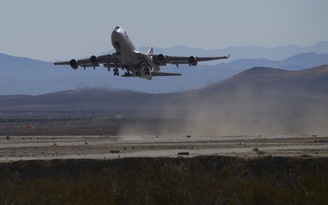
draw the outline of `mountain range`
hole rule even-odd
[[[141,119],[178,119],[184,122],[179,126],[184,128],[190,133],[206,134],[257,133],[294,134],[311,133],[322,134],[328,132],[328,123],[326,119],[328,112],[327,106],[328,102],[328,65],[321,66],[297,71],[289,71],[275,68],[261,67],[251,68],[223,81],[211,85],[204,88],[176,93],[158,94],[151,94],[129,91],[112,90],[95,88],[64,91],[34,96],[28,95],[20,95],[0,96],[0,114],[4,117],[18,117],[35,116],[44,118],[51,117],[92,117],[130,119],[135,119],[136,124]],[[166,127],[162,129],[170,129]]]
[[[172,55],[184,55],[187,53],[191,55],[200,56],[209,56],[224,55],[231,54],[230,60],[228,62],[237,60],[242,58],[245,59],[254,59],[263,58],[273,60],[277,60],[279,61],[301,53],[328,53],[328,41],[322,41],[310,46],[304,47],[296,45],[279,46],[270,48],[262,46],[243,46],[231,47],[220,49],[207,49],[193,48],[182,46],[177,46],[166,48],[155,48],[155,53],[166,53]],[[141,47],[140,50],[146,53],[149,47]]]
[[[285,69],[290,70],[298,70],[321,65],[328,64],[328,42],[321,42],[309,47],[291,46],[269,48],[252,46],[248,47],[240,47],[212,50],[196,49],[184,47],[175,47],[164,49],[156,49],[156,53],[163,53],[173,55],[185,55],[212,56],[218,55],[231,54],[230,60],[226,61],[215,61],[216,65],[199,63],[198,67],[181,66],[179,69],[171,65],[162,67],[163,71],[183,73],[181,77],[155,78],[151,81],[135,78],[121,78],[115,77],[104,68],[90,69],[82,69],[74,70],[67,66],[55,66],[50,62],[45,62],[28,58],[16,57],[4,54],[0,54],[0,95],[24,94],[31,95],[37,95],[64,90],[87,88],[99,88],[128,90],[151,93],[168,93],[202,88],[229,78],[238,73],[253,67],[268,67]]]

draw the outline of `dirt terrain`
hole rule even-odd
[[[288,134],[277,134],[213,135],[197,133],[197,129],[184,129],[192,126],[185,126],[185,120],[124,119],[86,118],[31,119],[18,118],[14,119],[3,119],[0,124],[0,204],[7,204],[203,204],[325,204],[327,200],[328,136],[320,133]],[[214,128],[215,122],[210,127]]]
[[[266,135],[254,136],[194,136],[146,135],[124,135],[122,136],[22,136],[0,137],[0,161],[38,160],[39,159],[110,159],[132,157],[193,157],[202,155],[237,156],[235,157],[249,158],[261,156],[276,156],[293,157],[297,156],[318,157],[328,157],[328,136],[306,136],[283,136],[279,135],[275,136]]]
[[[197,132],[196,123],[191,124],[195,126],[186,126],[184,120],[173,119],[169,120],[149,119],[123,119],[84,118],[68,119],[64,118],[54,119],[35,119],[5,119],[0,124],[0,161],[36,160],[41,159],[107,159],[133,157],[191,157],[203,155],[216,155],[244,157],[271,156],[297,156],[328,157],[328,136],[321,134],[262,134],[250,133],[243,135],[221,135],[215,134],[215,130],[212,135]],[[210,127],[215,128],[215,123]]]

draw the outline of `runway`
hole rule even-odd
[[[159,135],[125,135],[121,136],[30,136],[26,137],[22,136],[0,136],[0,161],[5,162],[25,160],[38,160],[67,159],[110,159],[134,157],[192,157],[204,155],[236,156],[237,157],[250,158],[262,156],[274,156],[295,157],[299,156],[306,157],[328,157],[328,136],[309,135],[293,136],[274,135],[226,136],[181,136]]]

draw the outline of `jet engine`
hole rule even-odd
[[[158,57],[158,64],[162,66],[165,66],[167,63],[166,55],[165,57],[163,54],[159,54]]]
[[[191,56],[188,58],[188,62],[190,66],[196,66],[197,64],[197,58],[193,56]]]
[[[95,65],[98,64],[98,58],[94,55],[90,57],[90,59],[91,63]]]
[[[73,58],[70,62],[70,66],[74,69],[77,69],[79,65],[78,66],[78,62],[74,59]]]

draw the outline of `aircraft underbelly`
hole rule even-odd
[[[140,64],[140,61],[137,56],[135,52],[128,50],[121,50],[121,60],[124,65],[136,65]]]

